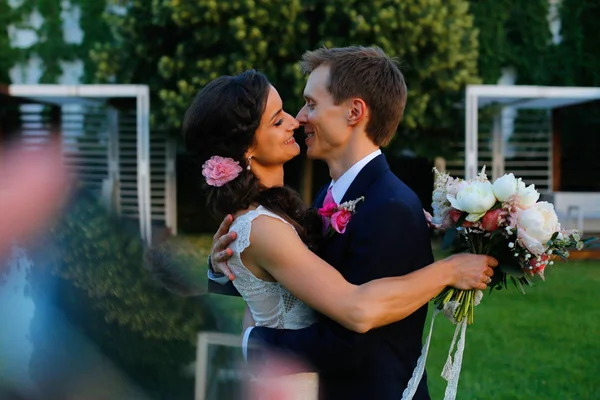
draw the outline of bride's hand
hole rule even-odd
[[[484,290],[490,282],[494,272],[492,269],[498,265],[498,261],[494,258],[486,255],[466,254],[458,254],[447,258],[443,262],[449,263],[452,270],[452,274],[453,278],[450,286],[463,290],[470,290],[475,289]]]
[[[228,267],[227,262],[232,255],[232,250],[228,248],[229,244],[235,240],[236,236],[235,232],[228,232],[230,226],[233,221],[233,217],[231,215],[227,215],[224,219],[213,237],[213,243],[210,255],[211,267],[213,271],[227,276],[230,280],[234,280],[234,275]]]

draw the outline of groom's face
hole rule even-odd
[[[305,105],[299,112],[296,118],[304,128],[306,136],[307,154],[308,158],[328,160],[336,157],[336,153],[340,151],[348,141],[350,136],[348,122],[348,108],[344,101],[337,105],[328,89],[330,69],[326,64],[317,68],[310,74],[304,91]]]

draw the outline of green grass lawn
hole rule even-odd
[[[571,262],[557,264],[547,269],[547,280],[527,289],[527,294],[523,295],[513,287],[506,290],[487,293],[475,311],[475,322],[467,330],[467,341],[459,386],[459,399],[555,399],[559,400],[600,399],[600,313],[597,302],[600,284],[600,262]],[[433,399],[442,399],[446,382],[440,376],[455,327],[441,315],[436,321],[427,367],[429,387]],[[224,310],[242,316],[242,305],[239,300],[218,295],[216,300]],[[209,248],[210,242],[208,238],[194,239],[199,247]]]
[[[547,272],[547,280],[529,288],[524,296],[514,288],[485,295],[482,302],[475,310],[475,321],[467,330],[467,339],[459,388],[459,399],[600,399],[600,342],[600,312],[597,305],[598,288],[600,284],[600,262],[570,262],[556,264]],[[446,382],[440,377],[455,326],[441,316],[437,318],[428,361],[428,381],[433,399],[442,399]]]

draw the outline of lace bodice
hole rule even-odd
[[[229,246],[234,253],[227,263],[235,276],[233,284],[249,306],[257,326],[262,326],[280,329],[300,329],[311,325],[315,320],[314,312],[306,305],[294,296],[279,283],[264,281],[254,276],[244,265],[241,259],[241,254],[250,244],[250,234],[253,220],[262,215],[278,219],[294,228],[283,218],[261,206],[234,219],[229,231],[237,232],[237,239]]]

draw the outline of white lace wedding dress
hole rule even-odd
[[[283,218],[261,206],[235,218],[229,230],[237,232],[237,238],[230,246],[234,254],[227,263],[235,276],[234,285],[248,305],[257,326],[281,329],[300,329],[308,326],[315,322],[314,312],[305,304],[294,296],[279,283],[264,281],[254,276],[244,265],[241,259],[241,254],[250,244],[250,234],[253,220],[260,216],[275,218],[293,227]],[[286,394],[293,395],[289,399],[308,400],[317,399],[318,383],[317,373],[301,373],[278,378],[260,379],[260,385],[285,385]]]

